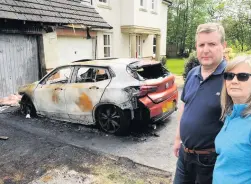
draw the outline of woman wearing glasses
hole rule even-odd
[[[227,64],[224,75],[224,82],[221,97],[222,115],[221,117],[224,121],[224,125],[215,140],[216,151],[218,155],[214,170],[213,179],[213,184],[251,184],[251,56],[238,56]]]

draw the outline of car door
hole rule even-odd
[[[76,122],[86,124],[90,124],[94,122],[92,115],[93,108],[98,104],[101,98],[104,91],[109,84],[111,80],[110,73],[109,75],[108,69],[104,68],[88,67],[80,66],[75,69],[73,77],[71,82],[65,90],[66,109],[71,119]]]
[[[69,119],[69,117],[67,113],[66,112],[65,97],[64,96],[65,90],[70,80],[71,75],[73,71],[73,67],[68,66],[66,67],[61,67],[51,72],[46,78],[41,81],[34,92],[34,98],[36,106],[37,112],[40,114],[49,116],[53,118],[60,119]]]

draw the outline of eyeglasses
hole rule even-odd
[[[225,72],[224,75],[224,79],[229,81],[233,80],[236,75],[238,81],[242,81],[243,82],[248,80],[251,75],[251,74],[247,73],[240,73],[236,74],[229,72]]]

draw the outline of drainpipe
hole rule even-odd
[[[95,61],[97,58],[97,35],[95,38],[95,55],[94,53],[95,57]]]

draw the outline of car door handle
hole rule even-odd
[[[63,88],[56,88],[53,90],[63,90]]]
[[[98,89],[100,88],[96,86],[93,86],[89,87],[89,89]]]

